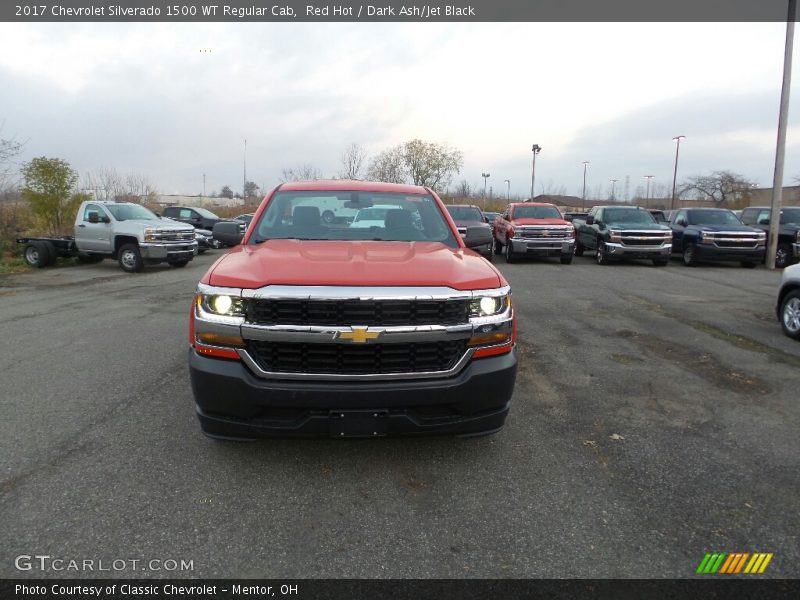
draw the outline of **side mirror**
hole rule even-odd
[[[213,238],[222,243],[229,246],[235,246],[241,243],[243,236],[243,232],[240,228],[238,223],[229,221],[225,222],[219,222],[213,225]]]
[[[677,220],[675,224],[679,226],[686,227],[687,225],[688,224],[686,219],[685,218],[681,218]]]
[[[492,242],[492,234],[490,228],[481,226],[471,226],[466,228],[466,233],[463,239],[466,246],[470,248],[473,248],[487,245]]]
[[[201,220],[202,219],[198,216],[193,216],[191,219],[191,221],[196,222],[200,222]]]
[[[587,225],[591,225],[595,224],[595,220],[594,215],[588,215],[585,222]]]

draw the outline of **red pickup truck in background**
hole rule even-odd
[[[524,254],[539,256],[559,256],[562,264],[571,264],[575,239],[575,229],[572,224],[565,220],[557,207],[553,204],[527,202],[509,204],[503,214],[496,218],[494,225],[494,254],[504,254],[508,263],[513,262],[515,255]]]

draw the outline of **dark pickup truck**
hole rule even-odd
[[[596,251],[598,264],[608,264],[611,260],[628,259],[650,259],[656,267],[667,265],[672,245],[672,232],[668,226],[657,223],[648,210],[634,206],[595,206],[590,211],[585,221],[577,218],[573,219],[577,237],[574,250],[575,256],[582,256],[585,250]]]
[[[709,208],[690,208],[677,211],[671,223],[673,235],[672,252],[682,255],[684,265],[694,266],[700,261],[739,261],[743,267],[750,268],[763,261],[765,253],[766,234],[759,229],[743,225],[733,212],[727,209]]]
[[[781,210],[777,249],[775,259],[775,267],[783,268],[797,262],[800,257],[800,207],[786,207]],[[768,237],[771,211],[770,207],[748,207],[742,211],[741,220],[744,224],[761,229]]]

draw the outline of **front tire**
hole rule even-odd
[[[777,249],[776,253],[775,262],[775,267],[783,269],[791,264],[792,250],[790,244],[780,244]]]
[[[697,262],[696,257],[696,246],[693,244],[688,244],[684,247],[683,256],[683,262],[685,266],[691,267],[696,266]]]
[[[800,341],[800,290],[793,290],[786,295],[782,302],[780,311],[781,319],[781,324],[784,332],[787,336]]]
[[[584,246],[580,243],[580,241],[576,239],[576,240],[573,251],[574,255],[575,256],[579,257],[583,256],[585,250]]]
[[[331,224],[335,221],[335,216],[333,212],[329,210],[327,210],[323,212],[321,216],[323,223],[327,224]]]
[[[514,255],[511,242],[508,240],[504,247],[505,259],[506,263],[510,264],[514,262]]]
[[[119,251],[118,258],[119,266],[125,271],[131,273],[140,272],[143,268],[144,264],[137,244],[130,243],[122,246]]]
[[[598,265],[606,265],[609,263],[609,259],[605,251],[605,245],[603,241],[598,238],[597,240],[596,261]]]

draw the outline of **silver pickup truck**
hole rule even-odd
[[[24,257],[27,263],[33,266],[42,267],[53,264],[57,257],[77,256],[81,262],[98,262],[106,258],[112,258],[118,261],[121,268],[127,272],[139,272],[147,264],[167,263],[174,267],[184,267],[199,252],[194,227],[161,217],[143,206],[134,203],[89,201],[81,204],[76,217],[73,236],[57,237],[31,237],[17,238],[17,243],[25,244]]]

